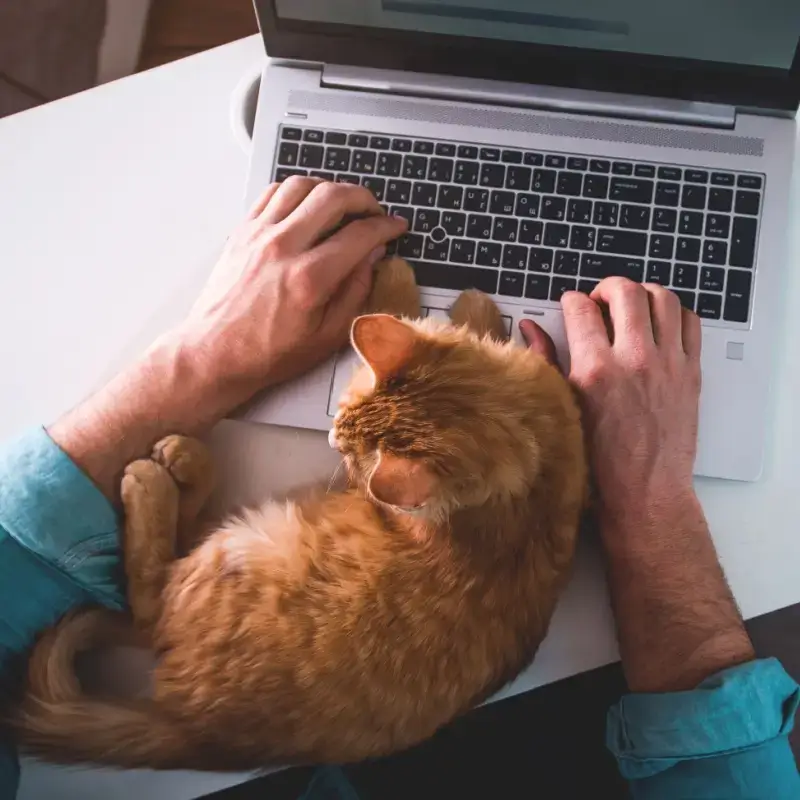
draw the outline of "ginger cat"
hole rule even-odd
[[[213,486],[210,455],[199,442],[174,435],[157,444],[151,457],[128,466],[121,487],[125,515],[124,550],[130,607],[136,629],[157,654],[152,697],[136,699],[84,695],[74,673],[75,655],[95,644],[124,637],[128,618],[98,609],[76,612],[45,633],[32,652],[25,696],[13,723],[25,749],[57,763],[91,762],[128,767],[246,770],[277,763],[354,761],[410,747],[496,692],[530,662],[543,638],[570,567],[587,490],[587,468],[578,406],[565,379],[541,358],[507,342],[498,309],[487,296],[472,291],[461,294],[450,313],[455,326],[378,314],[356,319],[351,339],[364,364],[342,401],[330,438],[345,458],[351,485],[344,493],[315,492],[234,515],[200,538],[196,519]],[[398,258],[380,265],[371,306],[412,318],[421,314],[412,268]]]

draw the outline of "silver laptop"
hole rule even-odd
[[[367,186],[390,212],[407,216],[411,229],[394,246],[415,267],[426,314],[444,317],[458,291],[472,286],[491,294],[500,305],[513,337],[522,318],[532,317],[553,336],[563,363],[567,357],[559,298],[565,290],[589,291],[605,276],[618,275],[668,286],[704,321],[703,386],[697,474],[742,480],[757,480],[764,458],[773,344],[780,335],[789,210],[800,85],[800,3],[794,0],[755,4],[748,0],[673,0],[669,3],[636,0],[301,0],[255,0],[269,61],[263,74],[247,195],[251,202],[269,182],[300,173]],[[275,392],[246,412],[253,421],[328,430],[342,388],[352,374],[353,356],[346,351],[297,382]]]

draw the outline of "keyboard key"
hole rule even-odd
[[[475,189],[465,189],[464,206],[465,209],[470,211],[485,212],[488,208],[490,194],[488,190],[475,188]]]
[[[534,221],[523,219],[521,222],[518,236],[518,240],[523,243],[528,244],[540,245],[543,241],[544,229],[544,223],[538,221]]]
[[[700,289],[706,291],[723,292],[725,272],[723,269],[714,267],[702,267],[700,274]]]
[[[554,250],[547,248],[541,248],[533,247],[530,248],[528,269],[535,272],[550,273],[553,268]]]
[[[734,174],[714,172],[711,175],[711,184],[717,186],[734,186],[735,182]]]
[[[378,155],[376,171],[378,175],[397,177],[401,174],[402,164],[402,156],[398,154],[381,152]]]
[[[500,266],[502,255],[502,245],[492,242],[479,242],[477,248],[476,263],[483,266],[496,267]]]
[[[737,186],[741,188],[750,189],[762,189],[762,179],[760,176],[752,175],[739,175],[737,179]]]
[[[564,198],[558,197],[545,197],[542,201],[540,207],[540,216],[544,219],[559,221],[564,220],[566,215],[566,206],[567,202]]]
[[[670,183],[658,182],[655,197],[655,204],[660,206],[677,207],[679,204],[680,190],[680,185],[675,183]]]
[[[432,237],[428,236],[425,241],[423,256],[426,260],[443,262],[448,261],[449,255],[449,241],[437,241]]]
[[[403,204],[404,205],[410,203],[412,185],[409,181],[401,180],[389,180],[387,184],[386,195],[386,200],[391,203]]]
[[[689,264],[684,264],[680,263],[675,265],[673,272],[673,286],[679,288],[689,288],[693,289],[697,287],[698,271],[697,265]]]
[[[583,279],[578,281],[578,285],[577,290],[588,295],[592,293],[597,286],[599,285],[599,281],[595,281]]]
[[[616,175],[629,176],[633,174],[633,164],[626,162],[613,162],[612,167],[612,174]]]
[[[675,260],[695,263],[699,261],[700,255],[700,239],[696,238],[679,237],[677,245]]]
[[[424,242],[424,238],[421,234],[407,233],[398,239],[397,252],[401,257],[412,259],[422,257]]]
[[[556,171],[543,169],[534,169],[532,188],[535,192],[546,193],[554,193],[557,175]]]
[[[545,166],[560,169],[566,167],[566,159],[564,156],[556,155],[547,155],[545,158]]]
[[[712,319],[716,320],[720,319],[722,299],[721,295],[716,295],[700,293],[697,300],[696,314],[700,317],[706,319]]]
[[[324,139],[324,135],[322,131],[313,129],[309,129],[304,131],[303,136],[303,140],[305,141],[317,143],[322,143]]]
[[[413,147],[413,152],[416,154],[431,155],[434,151],[434,143],[429,141],[415,141]]]
[[[673,289],[674,294],[679,298],[681,305],[691,311],[694,311],[695,303],[695,294],[693,291],[679,290]]]
[[[637,177],[650,178],[656,178],[656,169],[654,165],[637,164],[634,169],[634,173]]]
[[[493,240],[505,242],[513,242],[517,241],[517,237],[519,221],[515,218],[496,217],[494,221],[492,236]]]
[[[579,265],[579,254],[571,251],[557,251],[554,268],[554,274],[564,275],[577,276]]]
[[[351,167],[352,171],[361,174],[371,174],[374,172],[376,163],[376,153],[368,150],[355,150],[352,155]]]
[[[598,233],[597,250],[601,252],[626,255],[645,256],[648,238],[646,234],[632,231],[626,231],[610,229],[600,229]]]
[[[662,167],[664,166],[658,168],[658,178],[671,181],[679,181],[682,177],[682,170],[674,167]]]
[[[735,322],[746,322],[748,315],[750,296],[752,285],[752,272],[738,270],[728,270],[724,310],[724,320]]]
[[[450,261],[460,264],[472,265],[475,261],[476,243],[472,240],[456,238],[452,240],[450,252]]]
[[[435,146],[435,151],[436,155],[448,157],[455,157],[456,153],[456,145],[448,143],[437,143]]]
[[[650,237],[649,256],[656,259],[672,259],[674,250],[674,236],[663,234],[655,234]]]
[[[621,276],[637,282],[641,282],[644,274],[644,263],[643,259],[584,253],[581,257],[580,273],[582,277],[600,280],[613,276]]]
[[[460,145],[457,149],[457,154],[458,158],[474,159],[478,159],[478,148],[474,146],[464,145]]]
[[[501,164],[485,163],[481,165],[479,182],[481,186],[502,187],[504,183],[505,175],[505,166]]]
[[[297,128],[289,127],[283,127],[281,130],[281,138],[288,140],[298,141],[302,138],[302,133],[301,129]]]
[[[670,284],[671,272],[671,263],[663,261],[649,261],[647,267],[646,282],[667,286]]]
[[[428,207],[434,207],[436,204],[437,188],[435,184],[418,182],[413,183],[412,198],[412,205]]]
[[[708,237],[728,239],[730,231],[731,221],[730,216],[722,214],[709,214],[706,216],[705,235]]]
[[[360,176],[355,174],[340,174],[335,175],[335,183],[345,183],[354,185],[359,186],[361,180]]]
[[[570,157],[567,161],[567,168],[571,170],[577,170],[584,171],[588,169],[588,159],[584,158],[576,157]]]
[[[386,179],[373,176],[366,176],[361,180],[361,185],[367,188],[376,198],[380,202],[384,200]]]
[[[430,159],[428,174],[428,179],[433,181],[442,182],[449,182],[452,180],[454,165],[454,161],[450,159],[440,158],[435,157]]]
[[[467,218],[465,213],[447,211],[442,213],[441,218],[441,224],[448,235],[455,236],[465,236]]]
[[[736,190],[735,210],[737,214],[757,215],[759,213],[760,201],[760,193],[752,191]]]
[[[603,173],[609,173],[611,168],[610,161],[605,160],[591,159],[590,162],[590,169],[592,172]]]
[[[320,145],[309,144],[305,144],[300,148],[299,165],[306,168],[318,168],[322,166],[324,157],[324,147]]]
[[[733,191],[729,189],[719,188],[711,188],[709,193],[708,204],[709,211],[727,212],[731,211],[733,202]]]
[[[496,190],[491,192],[490,213],[501,215],[511,215],[514,213],[515,195],[512,191],[500,191]]]
[[[674,233],[677,223],[677,212],[671,209],[660,208],[656,208],[654,214],[652,228],[654,231]]]
[[[391,148],[393,151],[404,152],[411,152],[412,148],[412,141],[408,139],[394,138],[391,143]]]
[[[468,218],[467,229],[467,236],[471,238],[484,239],[489,239],[491,236],[492,222],[492,217],[487,215],[470,214]]]
[[[503,248],[502,267],[506,269],[525,270],[528,262],[528,247],[520,245],[514,245],[506,244]]]
[[[294,175],[307,175],[306,170],[284,167],[280,167],[276,170],[275,177],[275,182],[281,182]]]
[[[569,246],[570,226],[565,224],[551,222],[546,224],[545,231],[544,244],[549,247],[556,247],[565,248]]]
[[[573,291],[577,289],[577,284],[576,280],[572,278],[554,277],[552,280],[551,285],[550,300],[558,302],[566,291]]]
[[[703,227],[703,214],[698,212],[686,211],[682,211],[680,215],[679,229],[680,233],[687,235],[702,235]]]
[[[526,276],[525,297],[529,299],[533,299],[544,300],[548,299],[550,290],[550,277],[546,275],[536,274],[529,274]]]
[[[324,139],[326,144],[341,145],[346,144],[347,140],[347,136],[345,133],[332,131],[325,132],[325,137]]]
[[[409,230],[413,226],[414,218],[414,209],[407,206],[396,206],[392,205],[390,209],[391,215],[404,218],[408,223]]]
[[[648,230],[650,226],[650,208],[643,206],[634,206],[626,204],[622,206],[621,212],[620,227],[629,229],[640,230]]]
[[[616,226],[618,222],[619,210],[619,204],[608,202],[596,202],[594,205],[594,212],[593,221],[595,225],[606,226]],[[592,176],[586,176],[588,180]]]
[[[587,224],[591,223],[592,217],[592,203],[588,200],[578,200],[574,199],[569,201],[568,205],[567,216],[568,221],[583,224]]]
[[[558,176],[557,187],[557,191],[559,195],[580,196],[583,182],[583,173],[561,171]]]
[[[298,165],[299,155],[299,145],[291,141],[283,141],[280,145],[278,151],[277,163],[280,165],[293,167]]]
[[[706,170],[686,169],[684,173],[684,179],[686,182],[703,184],[708,183],[709,178],[709,174]]]
[[[326,150],[324,165],[326,169],[341,172],[349,170],[351,152],[349,149],[337,147],[328,147]]]
[[[721,241],[710,239],[706,239],[703,245],[702,262],[709,264],[716,264],[723,265],[726,263],[728,251],[728,245],[726,241]]]
[[[439,187],[437,202],[437,206],[442,209],[460,209],[462,206],[464,190],[461,186],[444,185]]]
[[[532,171],[530,167],[522,166],[509,166],[506,173],[505,188],[522,191],[526,191],[530,189],[531,185]]]
[[[369,147],[369,137],[365,135],[361,134],[349,134],[347,141],[348,145],[352,147],[365,148]]]
[[[523,159],[523,164],[534,167],[537,166],[542,166],[544,163],[544,156],[539,153],[529,152],[525,152]]]
[[[610,199],[615,200],[651,204],[653,198],[654,186],[653,181],[630,178],[612,178],[611,182]]]
[[[701,210],[705,208],[707,197],[707,191],[704,186],[688,185],[684,185],[681,200],[682,207],[692,209],[697,209]]]
[[[335,174],[330,172],[317,170],[313,170],[309,173],[312,177],[316,177],[328,182],[333,182],[335,179]]]
[[[416,261],[411,263],[415,272],[418,284],[425,287],[459,290],[474,288],[489,294],[496,294],[498,284],[498,274],[497,270],[465,266],[459,266],[423,261]]]
[[[513,164],[522,164],[522,154],[520,151],[512,150],[503,150],[501,154],[501,159],[504,163]]]
[[[734,221],[731,241],[730,260],[730,266],[752,268],[754,264],[757,226],[756,219],[744,217],[736,217]]]
[[[403,177],[408,178],[425,179],[427,171],[428,158],[424,156],[412,155],[407,155],[403,157],[403,168],[402,173]]]
[[[570,247],[574,250],[594,250],[596,237],[596,228],[578,225],[574,225],[571,230]]]
[[[502,272],[500,276],[499,287],[498,291],[500,295],[521,297],[523,293],[525,282],[525,274],[518,272]]]
[[[416,211],[413,231],[421,233],[428,233],[438,226],[440,221],[440,213],[438,210],[421,208]]]
[[[539,195],[534,194],[518,193],[515,208],[515,215],[524,218],[533,218],[537,217],[539,213],[540,201]]]
[[[583,187],[583,196],[590,198],[604,199],[608,196],[609,178],[603,175],[597,175],[589,174],[585,176]]]
[[[482,147],[479,152],[479,156],[481,160],[487,161],[498,162],[500,159],[500,151],[495,148],[490,148]]]
[[[369,144],[370,148],[378,150],[388,150],[391,143],[389,137],[375,136],[371,136]]]

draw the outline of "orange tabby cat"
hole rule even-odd
[[[26,696],[14,723],[26,749],[56,762],[93,762],[130,767],[232,770],[259,768],[271,763],[352,761],[412,746],[495,692],[527,666],[543,638],[570,565],[587,487],[587,472],[578,407],[564,378],[543,359],[507,342],[498,310],[487,296],[467,291],[451,309],[455,327],[428,320],[409,321],[382,314],[359,317],[352,327],[352,343],[364,362],[335,419],[331,440],[344,456],[352,487],[343,493],[311,493],[294,500],[269,503],[223,522],[179,559],[175,550],[191,543],[193,524],[212,487],[210,459],[201,443],[173,435],[157,445],[151,458],[131,463],[122,481],[128,595],[135,624],[157,653],[152,698],[126,699],[83,695],[72,667],[77,652],[120,633],[115,615],[95,609],[71,615],[45,634],[32,652]],[[376,278],[374,302],[387,311],[419,317],[419,296],[410,267],[397,258],[383,264]]]

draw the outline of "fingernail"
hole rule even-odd
[[[382,258],[386,253],[386,246],[381,246],[376,248],[370,253],[368,257],[368,261],[373,264]]]
[[[401,215],[395,214],[391,216],[393,217],[392,218],[398,221],[402,221],[404,224],[408,225],[408,221],[406,217],[405,217]]]

